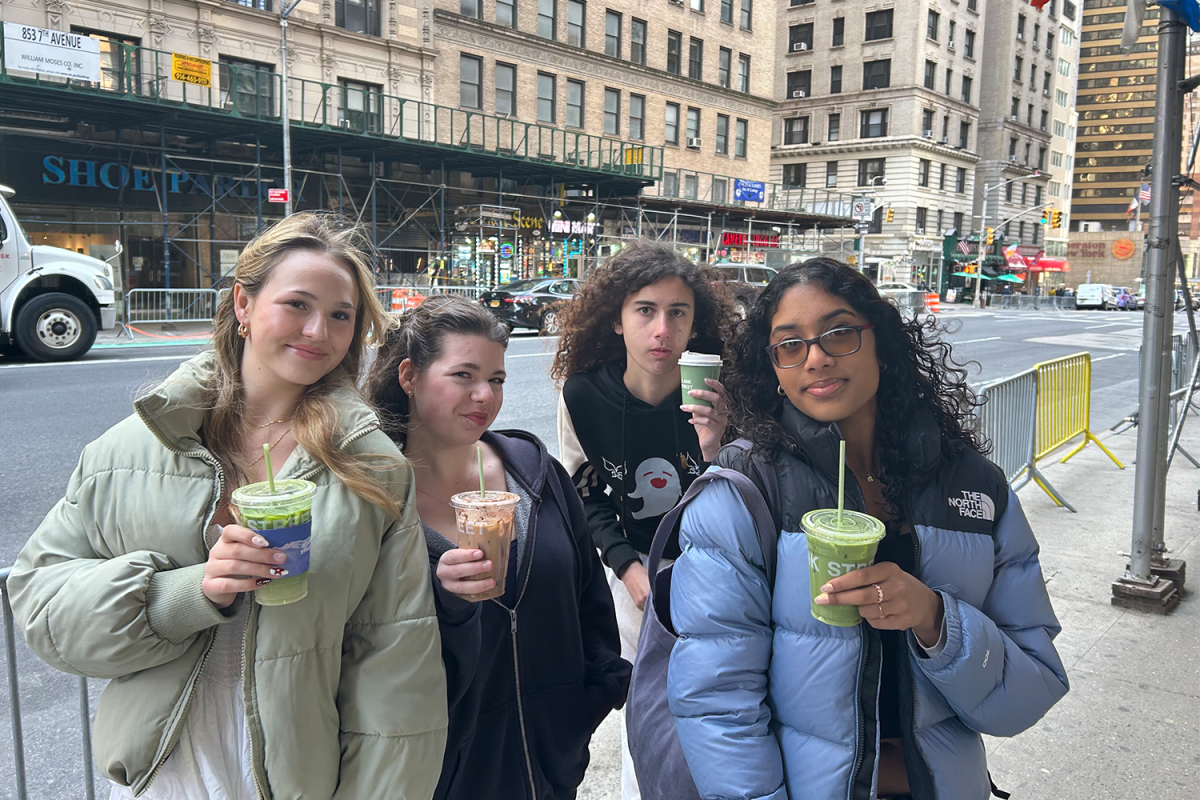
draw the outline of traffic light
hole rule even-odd
[[[1049,223],[1052,217],[1053,207],[1047,206],[1043,208],[1041,216],[1039,220],[1039,224],[1045,225]]]
[[[994,240],[995,230],[991,228],[986,228],[986,246],[993,246]]]
[[[1056,229],[1061,228],[1062,220],[1062,211],[1055,208],[1052,212],[1052,216],[1051,227]]]
[[[892,208],[888,208],[886,212],[886,223],[892,223],[894,219],[894,211]]]

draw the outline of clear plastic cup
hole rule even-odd
[[[250,484],[235,490],[232,495],[232,505],[236,508],[241,525],[257,532],[267,540],[270,548],[283,550],[288,559],[280,566],[289,573],[287,577],[273,579],[253,593],[259,605],[270,606],[283,605],[298,601],[307,595],[310,558],[312,507],[316,484],[306,480],[283,480],[275,482],[273,493],[268,482]]]
[[[843,510],[840,523],[837,509],[812,510],[803,516],[801,524],[806,535],[809,557],[811,599],[815,601],[822,587],[832,579],[873,564],[879,542],[883,539],[886,531],[883,523],[874,517],[859,512]],[[811,603],[811,615],[818,620],[833,626],[850,627],[863,621],[857,606],[848,605],[828,606]]]
[[[515,493],[487,491],[485,496],[476,491],[457,494],[451,498],[450,503],[456,514],[457,545],[459,549],[477,549],[483,552],[485,560],[490,560],[493,566],[490,570],[477,576],[473,580],[495,579],[495,588],[472,596],[476,599],[484,600],[502,596],[505,591],[510,549],[514,536],[515,511],[521,499]]]

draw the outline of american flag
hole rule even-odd
[[[1148,184],[1144,183],[1140,183],[1140,188],[1138,194],[1138,199],[1141,204],[1148,204],[1151,200],[1151,190]]]
[[[969,247],[966,241],[960,238],[957,243],[957,247],[960,252],[965,255],[970,255]]]

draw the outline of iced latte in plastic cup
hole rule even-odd
[[[488,491],[484,495],[477,491],[455,494],[450,501],[456,515],[457,545],[459,549],[477,549],[483,551],[484,559],[492,562],[492,569],[477,576],[473,580],[495,579],[496,587],[486,592],[471,596],[480,601],[504,595],[511,543],[514,537],[514,523],[515,511],[520,501],[519,496],[513,493]]]

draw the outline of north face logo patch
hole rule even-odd
[[[959,511],[961,516],[976,519],[994,521],[995,511],[994,502],[990,496],[980,492],[962,491],[960,497],[948,497],[948,504]]]

